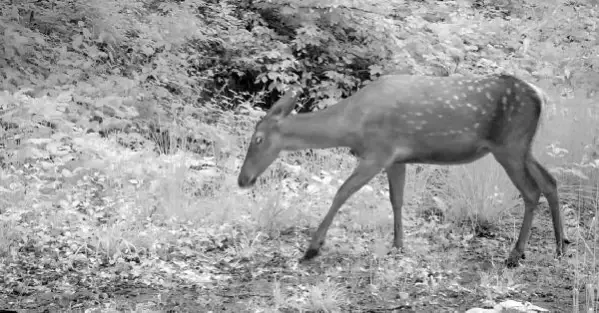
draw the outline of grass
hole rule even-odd
[[[16,262],[26,248],[40,255],[63,260],[77,269],[82,251],[90,261],[127,267],[132,278],[163,284],[167,290],[173,290],[169,281],[200,286],[201,306],[215,309],[268,312],[297,311],[341,312],[351,308],[358,310],[397,307],[413,302],[417,311],[430,306],[467,308],[514,298],[520,293],[528,294],[533,303],[556,310],[575,309],[596,310],[597,270],[596,262],[597,170],[591,166],[580,164],[587,152],[581,143],[590,142],[598,134],[572,126],[572,120],[591,129],[596,117],[575,106],[593,106],[592,100],[567,100],[555,105],[567,109],[558,114],[549,110],[535,146],[535,154],[558,177],[569,238],[574,240],[573,257],[554,261],[554,242],[548,211],[539,209],[524,266],[514,270],[504,269],[502,264],[518,234],[522,215],[521,199],[501,167],[489,156],[466,166],[408,166],[404,213],[406,251],[402,254],[391,253],[392,217],[386,176],[382,173],[347,202],[333,222],[320,256],[309,267],[298,264],[310,236],[328,208],[337,189],[357,163],[345,148],[285,153],[264,173],[256,187],[246,190],[237,188],[236,175],[245,147],[219,161],[219,172],[212,169],[192,170],[194,164],[214,164],[211,159],[183,151],[166,156],[157,156],[148,151],[130,152],[113,141],[90,136],[83,144],[114,161],[98,164],[109,175],[97,175],[90,169],[75,193],[67,195],[57,205],[33,199],[43,199],[42,187],[2,170],[4,196],[2,210],[11,212],[0,219],[0,257]],[[113,310],[131,309],[131,302],[155,308],[142,298],[111,301]],[[540,292],[555,295],[552,303],[534,295]],[[179,299],[176,293],[163,294],[147,291],[154,296]],[[69,242],[66,254],[56,247],[56,242]],[[110,219],[102,224],[92,221]]]

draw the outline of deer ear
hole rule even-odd
[[[267,115],[267,117],[283,118],[290,114],[293,109],[300,94],[300,89],[296,87],[292,87],[272,106]]]

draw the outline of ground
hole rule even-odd
[[[225,225],[207,228],[190,222],[171,223],[150,227],[146,230],[177,238],[170,247],[162,247],[153,255],[128,253],[108,258],[92,254],[78,256],[67,252],[75,250],[84,251],[86,247],[60,247],[69,244],[68,239],[41,252],[38,247],[24,248],[18,253],[28,255],[20,263],[11,263],[2,269],[14,290],[9,294],[3,293],[0,308],[11,309],[47,310],[84,308],[103,304],[115,310],[161,310],[191,312],[319,311],[326,312],[352,311],[357,312],[462,312],[473,307],[484,307],[509,299],[532,303],[553,312],[571,311],[575,286],[583,291],[584,268],[592,272],[595,268],[580,259],[582,243],[575,240],[567,256],[559,260],[555,258],[555,245],[550,216],[546,204],[542,203],[536,217],[526,257],[517,269],[506,269],[503,263],[515,240],[523,213],[521,204],[507,211],[496,222],[474,232],[468,226],[459,227],[424,217],[408,204],[404,218],[406,227],[406,250],[402,253],[389,249],[392,236],[390,206],[383,195],[365,192],[360,194],[343,209],[335,220],[320,255],[309,262],[299,263],[315,225],[293,226],[271,231],[252,231],[246,227]],[[566,209],[570,235],[574,231],[576,217]],[[325,208],[322,204],[308,209],[323,215]],[[362,219],[363,214],[381,217],[374,222]],[[581,220],[591,220],[591,212],[581,211]],[[586,294],[581,291],[577,301],[584,307]],[[59,255],[70,260],[69,265],[59,259]],[[68,237],[68,231],[53,235]]]

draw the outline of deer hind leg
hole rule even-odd
[[[335,196],[327,214],[312,237],[309,247],[302,260],[309,260],[318,255],[320,247],[323,245],[327,232],[337,212],[350,196],[352,195],[371,180],[385,165],[386,160],[380,160],[380,158],[377,157],[373,158],[369,158],[361,159],[357,167],[349,177],[338,190]]]
[[[534,178],[529,171],[527,163],[530,163],[530,155],[528,151],[514,147],[507,147],[499,151],[494,151],[493,154],[495,158],[501,165],[504,169],[513,183],[520,192],[524,200],[525,212],[519,235],[515,246],[506,261],[507,267],[517,267],[520,260],[524,258],[524,253],[530,234],[535,211],[541,194],[541,191]]]
[[[527,168],[547,200],[551,214],[556,242],[556,253],[558,257],[563,255],[566,251],[567,247],[572,242],[566,237],[563,224],[563,219],[559,204],[559,199],[558,194],[557,183],[554,177],[531,155],[527,158]]]
[[[386,169],[389,185],[390,200],[394,215],[394,232],[393,247],[400,249],[398,250],[403,250],[403,236],[402,213],[406,170],[406,165],[403,163],[393,163]]]

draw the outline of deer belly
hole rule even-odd
[[[406,163],[418,163],[441,164],[462,164],[471,162],[481,158],[490,152],[490,144],[484,141],[456,140],[449,140],[442,141],[429,141],[425,140],[415,143],[413,149],[413,157],[409,159]]]

